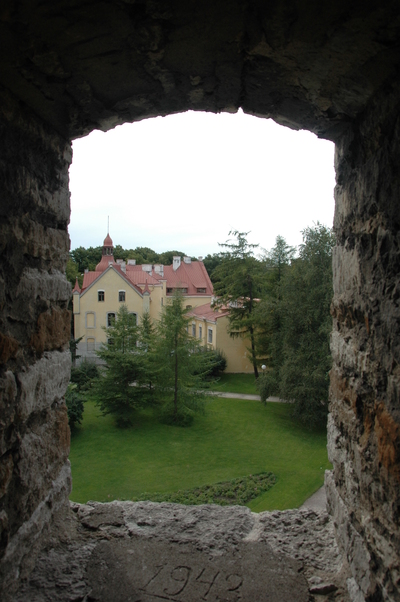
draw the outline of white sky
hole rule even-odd
[[[335,181],[333,162],[334,144],[305,131],[296,132],[271,121],[242,114],[219,114],[188,112],[161,118],[155,118],[120,126],[106,133],[98,131],[73,142],[73,162],[70,169],[71,221],[69,228],[71,248],[101,245],[107,233],[107,217],[110,217],[110,232],[114,245],[119,244],[126,248],[145,246],[160,252],[177,249],[191,256],[203,256],[220,251],[218,244],[226,241],[230,230],[250,232],[247,240],[269,250],[274,246],[277,234],[283,236],[289,245],[296,246],[302,242],[301,230],[317,221],[332,227],[334,209],[333,192]]]

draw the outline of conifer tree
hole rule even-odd
[[[255,308],[262,293],[265,280],[265,271],[261,262],[253,254],[258,245],[247,243],[247,232],[230,231],[228,236],[232,235],[236,239],[228,239],[226,243],[220,244],[226,250],[221,253],[223,259],[213,272],[215,301],[216,307],[229,307],[229,334],[233,337],[248,337],[250,343],[249,349],[255,377],[258,378],[258,362],[256,346],[256,338],[257,322]]]
[[[157,326],[157,333],[156,356],[157,360],[156,381],[156,396],[163,402],[162,421],[171,424],[187,426],[193,421],[194,412],[204,412],[205,390],[209,385],[207,378],[212,368],[215,356],[203,352],[198,341],[190,336],[188,332],[188,320],[181,296],[177,293],[164,308],[160,321]]]

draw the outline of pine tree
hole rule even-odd
[[[141,385],[145,379],[145,371],[143,355],[137,345],[139,331],[136,321],[136,315],[129,313],[127,308],[124,304],[118,311],[114,324],[106,329],[107,335],[107,341],[97,353],[100,358],[105,363],[100,375],[91,391],[91,396],[104,415],[111,414],[115,417],[117,426],[122,427],[132,426],[136,410],[146,405],[148,401],[147,392],[142,389]]]
[[[254,250],[258,248],[258,245],[248,243],[247,238],[248,233],[230,231],[229,235],[235,236],[235,240],[231,240],[219,245],[226,249],[222,254],[223,259],[213,272],[214,283],[214,292],[217,298],[215,303],[216,307],[229,307],[229,334],[233,337],[248,337],[250,344],[249,349],[255,377],[258,378],[258,362],[256,346],[256,338],[257,322],[255,310],[265,282],[265,271],[262,264],[254,255]]]
[[[206,395],[205,390],[209,385],[207,378],[212,368],[213,356],[203,352],[198,341],[188,334],[188,320],[182,299],[177,293],[164,308],[160,321],[157,326],[157,342],[155,355],[157,359],[156,382],[156,396],[163,402],[162,421],[171,424],[182,426],[188,426],[193,420],[194,412],[204,412],[204,404]]]

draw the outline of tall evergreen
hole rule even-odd
[[[255,377],[258,378],[258,362],[256,346],[256,307],[263,290],[265,278],[265,272],[261,263],[254,255],[254,251],[259,247],[255,244],[250,244],[247,240],[247,232],[230,231],[229,235],[236,237],[219,245],[226,250],[221,253],[222,261],[215,269],[213,273],[214,281],[214,293],[216,297],[215,306],[229,308],[229,334],[233,337],[247,337],[250,343],[249,348],[251,360]]]

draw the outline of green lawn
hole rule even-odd
[[[258,395],[259,393],[256,387],[254,374],[222,374],[219,378],[215,385],[211,386],[213,390],[217,391],[235,393],[251,394]]]
[[[115,499],[129,499],[144,492],[170,492],[210,484],[264,471],[272,471],[277,476],[277,483],[270,490],[249,503],[251,510],[258,511],[298,507],[323,484],[324,469],[329,468],[326,450],[326,432],[307,431],[290,420],[290,405],[271,403],[265,407],[259,402],[217,398],[208,402],[206,415],[196,417],[193,427],[183,428],[161,425],[149,412],[141,414],[135,427],[124,430],[117,429],[111,417],[102,417],[92,403],[86,403],[83,423],[72,437],[70,458],[72,466],[73,488],[71,499],[80,502],[91,500],[108,501]]]

